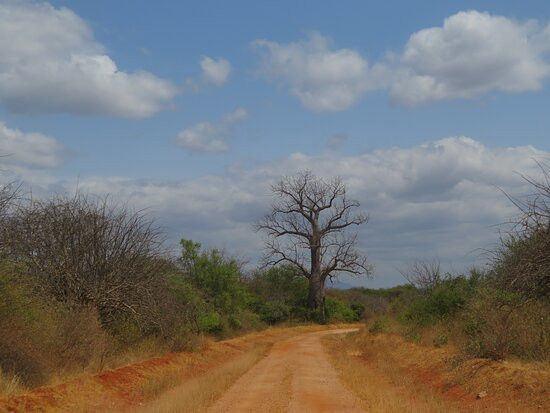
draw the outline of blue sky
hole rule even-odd
[[[550,6],[549,2],[474,1],[299,2],[55,1],[48,3],[0,0],[0,151],[10,155],[2,159],[5,180],[19,179],[37,195],[80,190],[114,197],[139,208],[147,207],[165,227],[172,244],[181,237],[193,238],[254,262],[260,253],[259,240],[250,225],[269,208],[269,183],[305,167],[323,176],[341,175],[372,218],[360,233],[360,244],[377,268],[375,280],[345,280],[374,287],[402,282],[397,270],[416,258],[439,257],[448,268],[459,270],[473,263],[483,264],[476,252],[493,244],[498,237],[494,226],[515,213],[496,186],[518,195],[528,190],[516,172],[537,175],[534,159],[546,159],[550,152]]]

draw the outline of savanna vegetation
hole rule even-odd
[[[244,272],[242,263],[217,248],[203,248],[199,243],[182,238],[180,254],[168,254],[162,242],[163,234],[147,215],[106,200],[78,194],[72,197],[60,196],[39,200],[25,199],[14,186],[5,186],[0,198],[1,231],[0,236],[0,394],[5,394],[63,379],[70,375],[95,372],[164,353],[198,349],[204,337],[223,338],[281,323],[292,324],[308,322],[314,318],[307,305],[308,289],[306,280],[295,266],[284,265]],[[332,297],[327,303],[329,321],[357,321],[361,315],[353,303]]]
[[[528,179],[534,189],[532,196],[512,200],[519,208],[519,216],[493,252],[487,266],[460,274],[443,273],[437,261],[418,261],[402,272],[409,284],[386,289],[355,288],[347,290],[325,290],[325,280],[341,271],[370,273],[371,267],[355,249],[355,234],[347,235],[338,230],[366,222],[366,215],[352,215],[357,203],[346,198],[342,181],[320,181],[306,173],[278,184],[279,200],[257,228],[268,232],[268,266],[247,271],[241,262],[218,248],[205,248],[193,240],[181,239],[179,254],[168,254],[162,242],[163,234],[148,216],[109,201],[78,194],[72,197],[58,196],[43,200],[24,199],[13,186],[5,186],[0,195],[0,393],[10,393],[86,372],[92,372],[161,354],[199,348],[204,337],[225,338],[272,325],[311,322],[355,322],[366,318],[370,335],[387,332],[403,335],[406,339],[436,347],[455,346],[464,357],[509,358],[550,361],[550,168],[542,164],[543,181]],[[311,194],[299,192],[311,188]]]
[[[413,341],[436,346],[454,345],[467,357],[476,357],[496,359],[515,358],[525,360],[550,361],[550,167],[541,163],[542,180],[525,177],[533,192],[521,198],[508,197],[518,207],[519,213],[502,237],[497,248],[489,252],[488,265],[482,269],[475,269],[459,274],[444,273],[437,260],[415,262],[402,272],[409,282],[407,286],[377,291],[362,289],[340,293],[355,297],[363,295],[371,300],[378,299],[380,304],[373,313],[369,324],[371,333],[396,332]]]

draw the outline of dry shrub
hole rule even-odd
[[[36,339],[30,331],[20,330],[8,331],[4,330],[0,342],[0,362],[2,369],[7,375],[12,377],[17,376],[25,385],[30,386],[44,384],[48,377],[48,372],[50,369],[50,361],[48,355],[48,351],[43,352],[37,346]]]
[[[92,198],[78,193],[74,197],[56,196],[46,200],[32,200],[22,203],[6,224],[6,247],[11,260],[21,264],[27,276],[33,278],[35,286],[39,286],[50,296],[58,301],[84,306],[96,306],[103,323],[107,323],[121,314],[126,314],[134,318],[144,325],[154,325],[158,317],[155,304],[157,298],[159,273],[165,268],[165,264],[159,231],[151,220],[144,213],[131,211],[123,206],[114,204],[105,199]]]
[[[95,363],[98,368],[106,345],[105,337],[95,309],[88,307],[71,307],[52,300],[33,289],[29,280],[20,274],[12,263],[4,261],[0,265],[0,339],[0,367],[6,377],[17,377],[21,385],[30,386],[42,385],[49,381],[54,373],[81,370]]]
[[[18,376],[25,385],[43,384],[47,378],[47,373],[51,364],[51,344],[56,338],[54,312],[46,300],[33,292],[29,284],[17,274],[16,267],[8,262],[1,262],[0,267],[0,332],[0,365],[4,373],[13,376]]]
[[[550,301],[550,163],[538,163],[541,175],[537,178],[523,176],[524,180],[531,186],[531,192],[527,195],[519,198],[508,195],[508,197],[519,210],[519,215],[514,221],[511,233],[508,238],[503,239],[502,245],[496,252],[494,256],[494,270],[496,279],[503,287],[512,291],[517,291],[528,297]]]
[[[101,325],[96,308],[90,307],[82,307],[68,310],[61,312],[57,327],[57,341],[55,350],[57,361],[57,367],[64,369],[84,369],[94,364],[96,369],[100,370],[107,350],[107,336]]]
[[[502,359],[512,356],[524,359],[539,360],[550,360],[550,309],[548,305],[540,301],[534,300],[525,300],[518,294],[500,290],[488,289],[483,289],[476,298],[471,301],[463,315],[463,329],[465,333],[464,347],[467,353],[477,357],[483,357],[495,359]]]

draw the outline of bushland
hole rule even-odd
[[[277,267],[266,270],[245,271],[241,262],[216,248],[205,248],[190,240],[182,239],[180,255],[169,254],[163,243],[163,233],[146,213],[133,210],[104,198],[96,198],[80,194],[36,200],[23,198],[14,186],[5,186],[0,195],[0,393],[11,393],[75,375],[98,372],[106,368],[169,352],[199,349],[204,337],[223,338],[280,323],[292,324],[312,321],[307,309],[307,288],[294,267]],[[334,298],[327,301],[331,321],[356,321],[360,315],[351,302]]]
[[[402,290],[398,296],[388,298],[387,292],[377,292],[378,297],[385,300],[384,309],[373,317],[370,327],[372,332],[391,331],[401,333],[411,340],[441,346],[453,342],[466,356],[499,359],[514,357],[520,359],[550,361],[550,165],[539,164],[542,178],[525,177],[533,192],[520,198],[508,197],[518,208],[519,213],[504,230],[497,248],[491,251],[487,265],[482,269],[473,269],[463,274],[443,273],[437,260],[415,262],[402,273],[409,282],[409,290]]]

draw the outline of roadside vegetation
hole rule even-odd
[[[279,266],[245,273],[241,263],[221,250],[204,248],[191,240],[182,239],[180,255],[174,256],[166,252],[162,243],[163,234],[147,215],[107,201],[78,194],[72,197],[57,196],[44,200],[25,200],[14,187],[6,186],[0,197],[0,394],[8,394],[85,373],[96,373],[102,370],[170,352],[199,349],[205,337],[221,339],[278,324],[292,325],[311,321],[312,315],[307,306],[307,285],[294,266]],[[361,315],[352,302],[333,298],[327,301],[330,321],[358,321]]]
[[[109,201],[77,194],[73,197],[57,196],[43,200],[24,199],[13,186],[5,186],[0,195],[0,395],[64,380],[69,376],[100,371],[166,353],[200,349],[205,338],[223,339],[275,325],[293,325],[320,321],[318,307],[311,305],[311,284],[300,266],[291,264],[245,271],[241,262],[216,248],[205,248],[192,240],[181,239],[179,255],[169,254],[163,246],[163,234],[148,216]],[[409,284],[386,289],[355,288],[347,290],[323,290],[323,318],[328,322],[355,322],[366,319],[369,336],[385,333],[397,334],[412,342],[438,348],[453,348],[461,360],[480,358],[499,360],[511,358],[547,363],[550,357],[550,167],[542,164],[543,180],[527,179],[534,191],[528,197],[512,200],[521,211],[484,269],[473,269],[461,275],[442,272],[438,261],[418,261],[402,272]]]
[[[362,294],[380,300],[380,304],[370,315],[369,329],[371,333],[390,332],[401,334],[409,340],[438,347],[450,344],[455,346],[467,357],[477,357],[498,360],[510,358],[535,361],[550,361],[550,167],[541,163],[542,180],[526,178],[534,192],[522,198],[510,198],[519,209],[519,214],[502,238],[498,247],[490,253],[489,264],[483,269],[474,269],[462,274],[443,273],[437,260],[415,262],[402,273],[410,285],[386,290],[375,291],[364,289],[342,292],[348,296]]]
[[[325,344],[342,381],[363,400],[365,409],[374,412],[399,411],[422,412],[457,411],[547,411],[550,407],[548,395],[550,380],[550,181],[548,165],[541,165],[543,180],[527,179],[533,189],[533,193],[521,199],[510,198],[519,209],[519,214],[502,237],[497,248],[491,252],[486,267],[453,274],[442,271],[439,260],[415,261],[402,273],[409,283],[388,289],[377,290],[362,288],[330,292],[335,296],[362,304],[365,308],[366,328],[350,335],[328,338]]]

